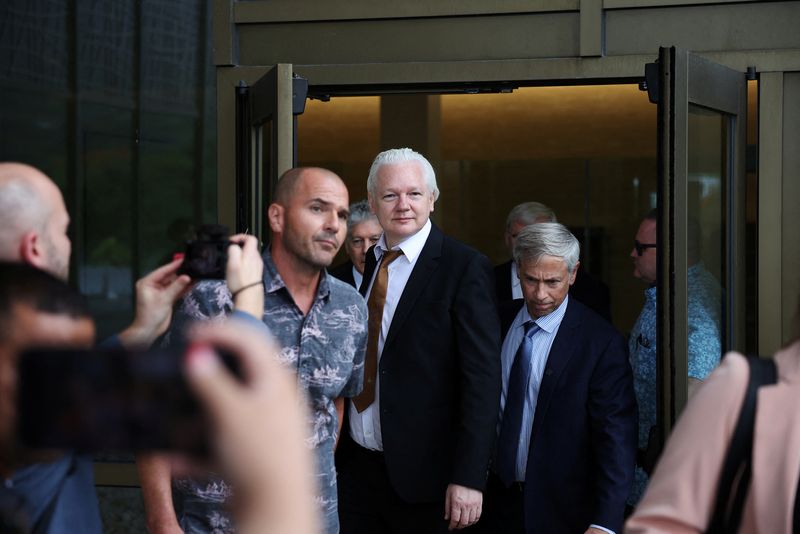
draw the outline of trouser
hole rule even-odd
[[[372,451],[353,444],[352,450],[349,450],[346,458],[338,458],[338,470],[340,534],[435,534],[446,533],[448,523],[444,519],[444,491],[442,495],[442,501],[433,503],[407,503],[394,490],[391,485],[382,452]]]

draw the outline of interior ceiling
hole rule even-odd
[[[656,148],[656,108],[634,84],[621,85],[605,85],[520,88],[511,93],[441,96],[441,136],[442,160],[518,160],[587,157],[654,157]],[[380,130],[380,96],[334,98],[327,102],[310,100],[299,122],[299,148],[303,161],[370,161],[379,150]]]

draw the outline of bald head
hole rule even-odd
[[[290,260],[294,268],[307,268],[311,273],[329,266],[344,240],[347,224],[349,196],[346,186],[335,173],[321,168],[307,167],[288,170],[279,180],[275,193],[275,201],[268,207],[268,216],[273,237],[272,246],[273,257],[282,276],[280,263],[284,258]]]
[[[297,191],[297,187],[300,182],[310,179],[315,181],[320,180],[331,180],[342,183],[340,177],[331,171],[323,168],[313,167],[297,167],[286,171],[280,178],[276,186],[274,198],[276,203],[286,206]]]
[[[63,279],[67,279],[71,245],[66,234],[69,222],[69,218],[60,190],[45,174],[31,166],[19,163],[0,163],[0,260],[23,262],[51,273]]]

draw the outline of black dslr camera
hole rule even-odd
[[[193,279],[226,279],[227,250],[232,243],[228,238],[229,234],[227,226],[213,224],[205,224],[198,227],[196,240],[187,241],[183,262],[179,270],[179,274],[186,274]]]

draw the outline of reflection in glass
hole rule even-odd
[[[723,329],[725,313],[721,283],[726,280],[724,259],[726,226],[726,216],[725,203],[728,167],[726,163],[730,118],[720,113],[691,105],[689,110],[688,139],[689,147],[687,197],[687,222],[688,362],[689,378],[703,380],[719,362],[723,346]]]

